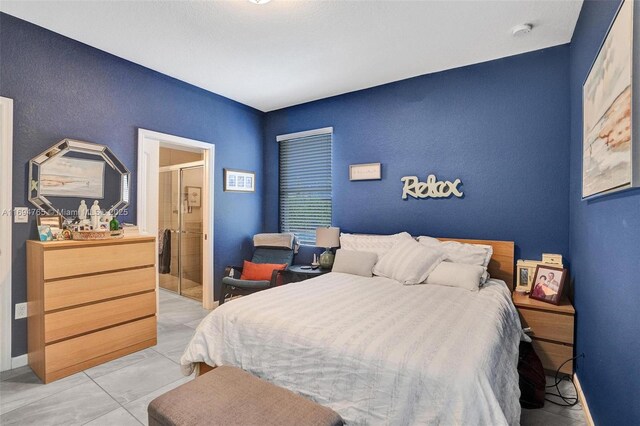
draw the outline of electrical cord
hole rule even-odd
[[[584,357],[584,354],[580,354],[565,361],[559,366],[555,373],[554,384],[546,386],[546,388],[556,388],[557,393],[550,392],[546,391],[546,395],[552,396],[561,399],[564,403],[552,400],[545,397],[545,400],[553,404],[564,407],[572,407],[578,404],[579,401],[577,389],[573,380],[573,373],[570,375],[565,375],[559,378],[560,371],[565,364],[579,358]],[[564,381],[569,381],[573,386],[575,393],[575,397],[563,395],[558,385]]]

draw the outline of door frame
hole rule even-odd
[[[185,150],[201,151],[204,153],[203,192],[207,197],[207,202],[202,202],[203,214],[203,230],[204,234],[203,253],[203,308],[212,310],[216,305],[214,298],[214,186],[215,144],[195,140],[139,128],[138,132],[137,203],[137,216],[138,226],[141,232],[156,236],[158,232],[159,164],[159,148],[164,147]],[[156,289],[159,289],[159,279],[156,271]],[[158,255],[156,243],[156,260]]]
[[[0,239],[0,280],[2,300],[0,307],[1,334],[0,341],[0,371],[12,369],[11,345],[12,335],[12,224],[13,211],[12,201],[13,123],[13,99],[0,97],[0,121],[1,125],[0,136],[0,187],[9,189],[0,191],[0,235],[3,235]]]

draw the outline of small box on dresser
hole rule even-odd
[[[92,241],[27,241],[28,350],[29,364],[38,377],[46,383],[156,344],[157,340],[156,320],[155,237],[139,236],[119,239]]]
[[[575,311],[569,300],[564,296],[558,306],[530,298],[525,294],[513,292],[513,301],[519,313],[523,328],[530,328],[528,335],[532,338],[533,346],[545,369],[549,371],[555,371],[566,361],[573,357],[574,335],[574,321]],[[569,361],[559,371],[570,375],[573,371],[573,362]]]

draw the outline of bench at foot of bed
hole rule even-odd
[[[206,374],[201,373],[198,377],[162,395],[151,402],[148,408],[149,426],[187,425],[191,426],[208,425],[212,426],[221,425],[227,426],[260,424],[266,426],[293,426],[303,425],[326,426],[342,426],[343,422],[340,416],[332,410],[258,378],[238,368],[227,366],[222,366],[214,369],[210,367],[210,372]]]

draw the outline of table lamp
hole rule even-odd
[[[316,229],[316,246],[327,248],[320,256],[320,267],[324,269],[329,269],[332,267],[334,260],[334,255],[331,251],[331,248],[338,247],[340,244],[339,240],[340,230],[338,227],[324,227]]]

